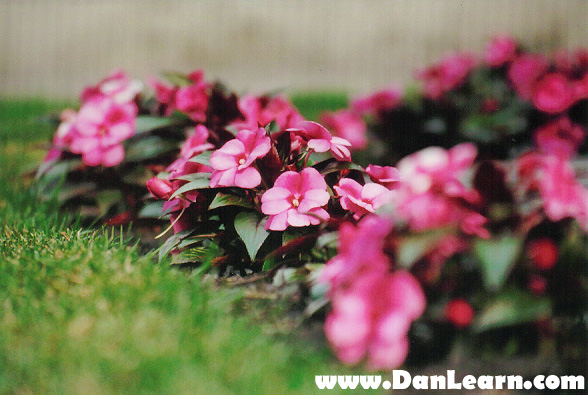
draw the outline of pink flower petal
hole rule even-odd
[[[257,169],[252,167],[248,167],[242,170],[237,170],[234,180],[234,184],[239,187],[244,188],[253,188],[257,186],[261,183],[261,176]]]

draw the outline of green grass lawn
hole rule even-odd
[[[48,142],[53,130],[41,121],[44,114],[62,108],[65,104],[28,100],[0,102],[0,394],[315,394],[314,374],[349,374],[350,370],[335,361],[319,331],[284,324],[283,303],[274,301],[249,302],[245,287],[219,287],[189,271],[175,269],[149,255],[141,255],[133,237],[116,235],[111,231],[82,229],[60,215],[49,201],[42,204],[21,174],[23,170],[42,159],[44,152],[42,144]],[[320,108],[336,108],[346,104],[343,96],[297,95],[295,101],[307,115],[315,117]],[[307,339],[302,333],[312,333]]]

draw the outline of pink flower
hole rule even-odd
[[[349,141],[351,147],[355,149],[362,149],[366,147],[368,143],[367,136],[366,138],[367,127],[362,117],[353,111],[344,109],[334,112],[321,114],[320,121],[336,136]]]
[[[271,141],[264,128],[259,128],[255,130],[243,130],[238,133],[235,139],[229,141],[211,155],[210,162],[210,166],[213,170],[210,183],[210,187],[235,186],[243,188],[253,188],[257,186],[261,183],[261,176],[259,172],[256,168],[251,166],[255,160],[262,157],[268,153],[271,147]]]
[[[148,83],[154,91],[156,101],[160,103],[164,107],[164,116],[170,116],[177,108],[175,102],[175,96],[178,88],[162,82],[150,76]]]
[[[516,54],[518,43],[513,37],[506,35],[500,35],[493,38],[487,46],[484,55],[484,59],[487,65],[491,67],[499,67],[513,60]]]
[[[171,173],[172,178],[180,175],[180,173],[186,174],[183,170],[187,170],[189,169],[184,169],[189,160],[193,157],[207,150],[214,148],[214,145],[207,142],[209,135],[208,129],[203,125],[197,125],[181,147],[180,156],[177,160],[170,164],[166,170]]]
[[[96,97],[82,106],[73,123],[70,148],[71,152],[82,155],[83,162],[89,166],[102,165],[108,167],[120,164],[124,158],[124,149],[121,142],[134,135],[137,110],[135,103],[118,103],[106,97]]]
[[[147,188],[152,195],[156,198],[161,200],[165,200],[169,199],[173,192],[173,187],[171,181],[166,179],[162,179],[157,177],[153,177],[148,180],[146,184]]]
[[[133,101],[143,88],[143,84],[137,80],[130,80],[126,73],[122,70],[116,70],[96,85],[87,87],[82,91],[81,98],[82,103],[97,97],[107,97],[118,103],[123,103]]]
[[[579,223],[583,229],[588,230],[588,189],[577,181],[574,170],[567,160],[553,156],[548,156],[543,159],[541,168],[538,177],[538,186],[541,195],[546,216],[552,221],[556,222],[566,218],[575,218]]]
[[[282,130],[293,127],[304,119],[289,100],[282,96],[278,95],[270,97],[266,96],[245,95],[238,102],[239,109],[244,116],[246,120],[232,123],[231,125],[239,130],[244,129],[254,129],[260,126],[264,127],[271,122],[275,120],[279,128]]]
[[[154,78],[150,78],[148,83],[155,90],[155,98],[163,106],[164,116],[169,116],[176,110],[183,112],[196,122],[204,122],[206,119],[206,111],[208,106],[210,85],[204,81],[204,75],[202,70],[195,70],[187,75],[186,78],[191,83],[181,86],[174,86],[161,82]]]
[[[569,80],[563,74],[554,72],[545,75],[536,83],[532,98],[532,103],[538,110],[552,114],[560,113],[565,111],[575,103],[575,95],[574,88]]]
[[[485,237],[490,235],[482,226],[486,221],[484,217],[466,207],[462,201],[474,204],[478,202],[480,196],[475,190],[467,188],[462,179],[471,168],[477,155],[476,146],[470,143],[464,143],[447,150],[437,147],[426,148],[402,159],[397,166],[402,181],[397,190],[396,201],[398,212],[401,216],[407,219],[411,228],[418,231],[454,224],[459,224],[464,232]]]
[[[549,61],[545,56],[538,54],[524,54],[515,58],[509,67],[507,74],[508,74],[508,78],[517,93],[522,99],[531,101],[533,95],[534,87],[536,82],[542,74],[546,71],[549,66]]]
[[[543,126],[536,131],[534,136],[535,142],[541,151],[551,154],[560,156],[564,158],[570,158],[575,154],[585,138],[586,132],[582,126],[574,123],[567,116],[563,116]]]
[[[179,87],[175,93],[175,97],[174,104],[178,110],[188,115],[194,122],[204,122],[206,119],[206,111],[208,106],[209,94],[208,92],[209,86],[204,80],[203,72],[200,69],[189,74],[187,78],[193,81],[191,85]]]
[[[340,202],[343,209],[353,212],[353,217],[357,220],[367,213],[374,213],[377,209],[385,204],[390,202],[391,196],[391,191],[379,184],[375,183],[369,183],[362,186],[357,181],[347,178],[342,178],[339,183],[333,187],[337,194],[341,197]]]
[[[339,241],[338,254],[329,261],[321,273],[319,281],[325,283],[329,283],[333,289],[344,288],[355,278],[366,272],[386,273],[390,268],[389,258],[383,253],[385,239],[392,229],[393,225],[391,221],[385,218],[373,215],[367,215],[355,226],[350,223],[343,223],[339,229]]]
[[[299,227],[319,224],[321,220],[329,219],[329,215],[322,207],[328,203],[330,197],[327,191],[327,185],[322,175],[315,168],[309,167],[299,172],[287,171],[279,176],[276,180],[274,186],[263,194],[261,199],[262,203],[261,209],[263,213],[270,216],[265,229],[283,231],[289,226]]]
[[[403,363],[407,355],[409,346],[407,336],[411,323],[423,313],[426,306],[426,299],[420,285],[412,275],[405,271],[390,272],[391,263],[383,251],[385,240],[392,226],[391,221],[375,216],[367,216],[356,225],[344,224],[340,229],[340,239],[339,254],[329,261],[321,274],[319,281],[330,284],[329,294],[332,304],[332,308],[325,322],[325,334],[340,360],[348,364],[356,364],[367,357],[368,366],[373,369],[394,369]]]
[[[56,160],[60,158],[64,150],[67,150],[71,143],[73,131],[74,133],[73,125],[77,116],[76,110],[71,109],[65,109],[60,114],[60,118],[61,122],[57,129],[53,138],[52,146],[44,159],[44,162],[48,162]]]
[[[348,147],[351,146],[351,142],[339,137],[334,137],[321,125],[315,122],[309,121],[305,121],[300,123],[294,128],[287,129],[292,132],[301,137],[307,141],[307,146],[314,151],[320,153],[330,151],[334,158],[340,161],[351,161],[351,154]]]
[[[400,180],[400,172],[395,167],[387,166],[383,166],[385,167],[370,164],[366,167],[365,171],[373,182],[376,182],[384,186],[389,189],[393,189],[399,184]]]
[[[367,96],[356,97],[351,103],[351,109],[361,115],[364,115],[377,117],[386,111],[390,111],[398,107],[402,100],[402,93],[397,89],[392,88],[380,91],[379,91]]]
[[[417,71],[416,78],[422,80],[424,84],[424,92],[427,97],[433,100],[438,100],[447,92],[453,89],[460,87],[465,81],[471,71],[476,65],[476,61],[473,55],[466,53],[459,53],[455,54],[451,54],[447,56],[439,62],[425,69]]]

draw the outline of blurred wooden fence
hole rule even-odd
[[[237,91],[296,90],[331,88],[352,91],[364,91],[409,80],[414,69],[436,59],[448,50],[467,49],[480,52],[488,38],[498,32],[512,33],[533,49],[548,50],[557,47],[588,46],[588,1],[579,0],[262,0],[154,1],[146,0],[0,0],[0,96],[39,96],[65,98],[75,97],[84,85],[97,81],[119,66],[140,79],[163,70],[187,71],[203,67],[209,78],[220,78]]]

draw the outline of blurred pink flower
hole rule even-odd
[[[169,84],[162,82],[153,77],[149,77],[148,83],[154,91],[156,101],[160,103],[163,107],[163,111],[165,116],[170,116],[177,108],[175,102],[175,97],[178,87],[173,86]]]
[[[188,75],[188,79],[193,83],[190,85],[179,87],[175,93],[175,98],[174,103],[176,108],[190,117],[194,122],[204,122],[206,119],[206,111],[208,106],[209,94],[209,84],[204,81],[204,76],[202,70],[196,70]]]
[[[404,292],[408,298],[416,296],[419,300],[422,293],[419,287],[420,294],[415,295],[409,294],[410,290],[405,289],[403,281],[396,273],[382,275],[373,273],[360,276],[344,290],[337,292],[332,298],[332,308],[325,322],[325,334],[340,360],[347,364],[357,364],[366,356],[369,368],[376,370],[385,369],[393,369],[401,365],[407,357],[409,347],[407,336],[412,320],[399,302],[390,291]]]
[[[380,116],[384,112],[393,110],[402,102],[402,94],[399,89],[391,88],[390,89],[382,90],[366,96],[360,96],[351,101],[351,109],[358,114],[376,117]]]
[[[500,67],[511,61],[515,58],[518,45],[517,41],[513,37],[506,35],[499,35],[491,39],[486,48],[484,54],[484,60],[487,65],[491,67]]]
[[[473,143],[462,143],[448,150],[437,147],[428,147],[400,160],[396,166],[401,176],[401,182],[397,190],[396,203],[399,214],[407,220],[411,228],[418,231],[456,224],[460,226],[464,232],[485,237],[489,236],[489,232],[482,227],[487,220],[481,215],[467,208],[463,201],[473,204],[479,202],[479,195],[475,190],[468,188],[462,179],[472,167],[478,151]]]
[[[349,148],[352,144],[348,141],[339,137],[333,137],[326,128],[316,122],[308,121],[303,121],[305,122],[298,123],[296,127],[288,129],[288,131],[292,132],[307,141],[307,146],[314,151],[320,153],[330,151],[334,158],[340,161],[351,161],[351,154]]]
[[[353,149],[362,149],[367,146],[368,142],[366,134],[367,130],[367,127],[362,117],[352,110],[343,109],[335,112],[325,113],[321,114],[320,120],[335,136],[340,137],[348,141]]]
[[[187,84],[180,86],[174,86],[170,84],[162,82],[152,77],[149,78],[148,83],[154,90],[156,100],[163,106],[164,115],[169,116],[176,110],[183,112],[196,122],[204,122],[206,119],[206,112],[208,105],[210,84],[206,83],[204,79],[204,74],[202,70],[198,69],[193,71],[186,76]]]
[[[424,82],[424,95],[433,100],[440,99],[446,92],[459,87],[463,84],[471,71],[476,66],[477,62],[474,56],[469,53],[466,52],[462,53],[457,53],[449,54],[439,62],[431,66],[416,72],[416,78]]]
[[[561,73],[553,72],[545,75],[539,79],[535,85],[532,97],[532,103],[538,110],[552,114],[562,113],[568,109],[574,104],[576,99],[573,85],[569,79]]]
[[[166,170],[171,173],[172,178],[180,175],[180,173],[184,174],[187,169],[184,169],[191,158],[207,150],[214,148],[214,145],[207,142],[209,135],[208,129],[203,125],[197,125],[182,145],[180,153],[180,157],[171,164],[170,164]],[[198,165],[195,162],[194,165]]]
[[[122,70],[119,69],[114,71],[107,77],[101,81],[96,85],[87,87],[82,91],[80,99],[83,103],[97,97],[107,97],[118,103],[123,103],[133,101],[143,88],[143,84],[138,80],[130,80],[126,73]]]
[[[61,158],[63,151],[68,149],[72,139],[73,130],[73,125],[77,116],[77,112],[72,109],[65,109],[60,114],[60,120],[61,122],[57,129],[53,138],[52,145],[43,161],[46,162],[50,162]]]
[[[271,141],[264,128],[259,128],[255,130],[241,130],[237,135],[235,139],[229,141],[211,155],[210,162],[210,166],[213,170],[210,183],[210,187],[234,186],[245,188],[253,188],[257,186],[261,183],[261,176],[258,170],[252,165],[255,160],[264,156],[268,153],[271,147]]]
[[[570,120],[568,116],[563,116],[537,129],[534,135],[535,144],[539,147],[540,150],[546,153],[560,156],[564,158],[570,158],[576,154],[577,150],[585,139],[586,132],[582,126],[574,123]]]
[[[384,186],[389,189],[393,189],[399,184],[400,180],[400,172],[395,167],[387,166],[383,166],[385,167],[370,164],[366,167],[365,171],[373,182],[376,182]]]
[[[299,173],[292,171],[283,172],[276,180],[273,187],[265,192],[261,197],[262,204],[261,209],[263,213],[270,216],[265,227],[270,230],[285,230],[289,225],[297,227],[316,225],[329,218],[329,214],[322,207],[328,203],[330,196],[327,190],[327,185],[322,175],[315,168],[307,167]]]
[[[509,81],[513,86],[518,95],[523,99],[528,101],[532,100],[535,84],[542,74],[545,73],[549,66],[549,60],[544,56],[540,54],[534,54],[526,53],[515,58],[510,65],[507,72]]]
[[[120,164],[124,158],[124,149],[121,143],[135,134],[135,124],[138,109],[133,102],[118,103],[106,97],[96,97],[83,104],[72,125],[70,151],[82,155],[83,162],[89,166],[102,165],[108,167]]]
[[[230,124],[239,130],[244,129],[254,129],[260,126],[264,127],[271,122],[275,120],[279,128],[282,130],[292,127],[304,120],[292,103],[284,97],[279,95],[273,96],[266,96],[244,95],[238,102],[239,109],[245,118],[245,121],[238,121]]]
[[[552,221],[556,222],[566,218],[575,218],[584,230],[588,230],[588,189],[578,182],[576,179],[575,171],[567,160],[554,156],[545,156],[542,161],[542,165],[538,177],[538,186],[542,198],[546,216]]]
[[[353,212],[353,217],[357,220],[367,213],[374,213],[377,209],[385,204],[390,202],[391,198],[391,191],[379,184],[375,183],[368,183],[363,186],[356,181],[349,178],[342,178],[337,185],[334,186],[334,189],[341,198],[340,203],[343,209]]]

